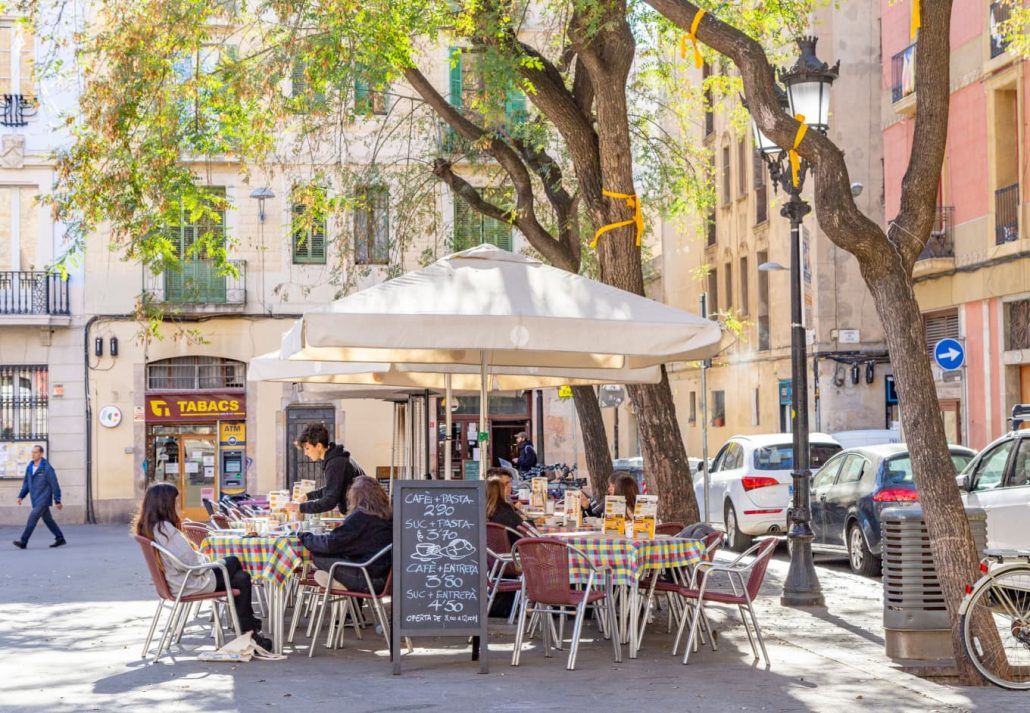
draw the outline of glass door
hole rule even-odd
[[[217,436],[204,436],[184,435],[181,439],[181,479],[180,489],[183,513],[188,518],[204,521],[208,518],[207,512],[203,505],[202,498],[208,498],[214,503],[218,499],[216,458],[217,454]]]

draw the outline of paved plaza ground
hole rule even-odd
[[[776,594],[787,567],[783,556],[773,563],[759,610],[773,664],[769,669],[754,664],[743,628],[727,610],[712,617],[720,635],[718,653],[703,647],[686,667],[670,655],[671,641],[661,620],[649,629],[639,658],[614,665],[608,641],[583,643],[575,672],[564,671],[564,653],[547,660],[536,646],[525,650],[520,668],[510,667],[512,630],[500,623],[490,641],[491,673],[482,676],[468,659],[468,650],[449,640],[416,640],[416,654],[405,655],[403,676],[393,677],[381,641],[369,632],[361,643],[349,635],[342,649],[307,657],[304,636],[286,661],[234,665],[197,662],[196,651],[212,649],[197,627],[183,641],[184,647],[155,665],[143,665],[139,654],[156,601],[138,546],[128,536],[126,526],[66,526],[69,547],[48,550],[49,533],[38,530],[27,552],[9,545],[17,529],[0,527],[0,711],[24,713],[78,711],[192,711],[333,710],[351,713],[399,711],[512,711],[833,711],[1030,711],[1030,693],[1011,693],[992,688],[963,688],[926,681],[899,671],[883,656],[880,582],[855,576],[839,565],[819,566],[828,608],[811,611],[781,609]]]

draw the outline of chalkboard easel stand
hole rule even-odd
[[[401,645],[406,637],[472,637],[472,661],[479,660],[481,673],[488,673],[488,615],[486,589],[487,562],[486,547],[485,481],[453,481],[395,480],[393,495],[394,530],[391,653],[394,675],[401,674]]]

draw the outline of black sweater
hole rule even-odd
[[[334,559],[358,563],[364,562],[391,543],[393,538],[393,527],[391,522],[368,514],[360,510],[356,510],[347,516],[343,523],[328,533],[320,535],[305,532],[300,535],[301,542],[315,557],[316,563],[323,555]],[[388,554],[380,558],[368,567],[369,573],[374,579],[385,578],[391,567],[392,557]]]
[[[341,445],[331,444],[323,461],[323,471],[325,479],[325,487],[308,493],[308,501],[300,504],[299,509],[301,513],[323,513],[338,508],[341,513],[347,513],[346,495],[354,479],[361,474],[360,470],[352,460],[349,452]]]
[[[512,529],[516,529],[524,523],[523,519],[510,503],[502,502],[498,506],[494,513],[489,518],[490,522],[502,525]],[[520,537],[508,531],[509,539],[513,545]]]

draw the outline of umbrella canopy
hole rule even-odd
[[[429,266],[350,295],[319,309],[308,311],[283,338],[282,357],[290,359],[406,365],[447,364],[451,372],[461,364],[479,369],[485,362],[490,373],[510,371],[510,367],[528,367],[556,377],[555,383],[569,383],[570,369],[622,370],[652,367],[668,362],[708,358],[717,352],[722,331],[717,323],[654,301],[492,246],[483,245],[445,257]],[[621,379],[614,374],[606,381],[617,382]]]
[[[372,398],[378,398],[375,391],[377,387],[389,392],[399,389],[424,390],[445,390],[449,374],[453,390],[469,392],[481,389],[480,365],[455,364],[392,364],[380,362],[336,362],[283,359],[278,351],[251,358],[248,370],[248,380],[341,385],[367,394]],[[489,368],[488,387],[492,390],[507,391],[575,385],[618,383],[657,383],[662,376],[658,366],[633,369],[566,369],[498,366]]]

